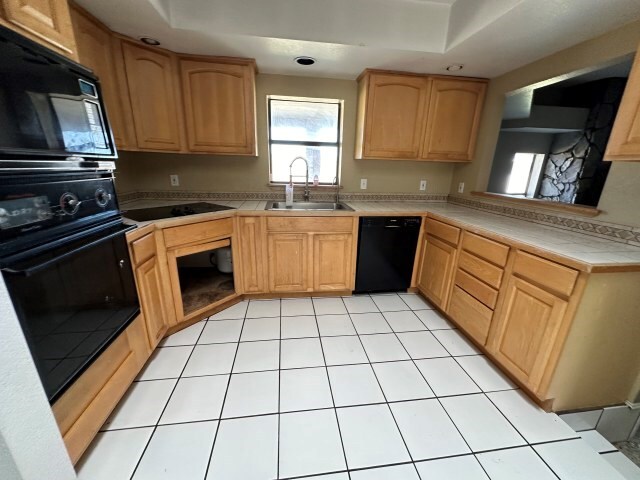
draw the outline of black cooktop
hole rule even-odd
[[[157,207],[150,208],[134,209],[122,212],[123,216],[129,219],[140,222],[176,217],[227,210],[234,208],[226,206],[203,202],[199,203],[194,203]]]

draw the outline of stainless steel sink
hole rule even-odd
[[[300,211],[353,211],[353,209],[347,205],[342,203],[302,202],[293,202],[292,206],[286,206],[286,202],[269,202],[264,210],[277,210]]]

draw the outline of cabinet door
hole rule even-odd
[[[440,308],[445,309],[447,305],[452,283],[456,256],[456,248],[429,235],[427,235],[424,243],[420,271],[418,279],[418,289]]]
[[[313,291],[337,291],[352,290],[353,286],[352,247],[353,235],[349,234],[313,234]]]
[[[178,86],[175,63],[173,55],[166,51],[155,50],[125,42],[122,44],[127,80],[130,94],[137,140],[137,146],[142,149],[177,151],[181,149],[181,111],[177,103]]]
[[[190,151],[228,154],[256,155],[255,94],[255,75],[253,66],[216,63],[208,61],[183,60],[179,61],[183,90],[183,100],[186,118],[188,145]]]
[[[395,75],[371,74],[369,79],[368,94],[365,116],[365,125],[362,158],[417,159],[419,156],[420,146],[425,119],[425,108],[427,97],[429,93],[429,80],[423,77]]]
[[[77,45],[78,55],[80,63],[92,69],[99,78],[110,124],[113,132],[115,142],[118,148],[127,148],[136,140],[129,136],[131,129],[126,127],[132,123],[130,106],[128,93],[121,88],[118,83],[116,62],[117,58],[114,51],[114,39],[110,31],[78,9],[72,8],[71,13]]]
[[[533,391],[537,391],[544,373],[558,334],[559,329],[567,306],[567,302],[517,277],[510,277],[504,295],[504,301],[496,312],[494,323],[487,345],[489,350],[503,366]]]
[[[466,161],[472,160],[474,155],[481,112],[486,90],[486,82],[452,79],[437,78],[433,80],[427,115],[427,124],[422,151],[422,158],[435,160]]]
[[[263,293],[267,291],[266,287],[265,270],[264,239],[263,235],[264,229],[264,217],[239,217],[237,235],[239,237],[241,264],[241,278],[243,289],[243,293]]]
[[[136,268],[136,277],[140,299],[141,306],[147,329],[148,341],[152,350],[154,349],[167,331],[166,315],[164,306],[161,281],[157,258],[154,256],[141,265]]]
[[[24,35],[66,56],[76,59],[76,47],[67,0],[0,0],[1,12],[6,25]]]
[[[309,234],[292,234],[279,233],[268,235],[268,243],[269,287],[271,292],[285,292],[308,291],[311,283],[309,279],[310,273],[309,238]]]
[[[636,54],[635,61],[626,86],[604,157],[604,160],[617,161],[640,161],[640,54]]]

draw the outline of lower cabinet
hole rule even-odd
[[[547,368],[568,304],[565,300],[534,285],[523,279],[512,276],[508,281],[504,294],[504,299],[493,320],[494,329],[487,345],[489,352],[513,375],[534,392],[538,391],[544,374]]]
[[[484,346],[490,329],[493,311],[457,285],[453,287],[448,309],[449,315],[475,340]]]
[[[268,233],[268,254],[269,288],[271,292],[302,292],[310,290],[310,266],[309,235],[301,233]]]
[[[166,320],[167,317],[162,294],[162,286],[157,257],[154,256],[141,265],[135,268],[135,272],[141,304],[146,322],[149,344],[152,349],[156,347],[165,334],[168,328]]]
[[[265,255],[266,246],[263,237],[265,231],[264,226],[264,217],[238,217],[236,230],[239,246],[242,293],[264,293],[267,291],[266,268],[265,264],[266,254]]]
[[[159,266],[155,232],[151,232],[131,242],[131,250],[141,309],[145,319],[149,348],[154,349],[163,337],[168,329],[168,317],[164,301],[162,278]]]
[[[324,292],[353,290],[355,279],[355,233],[356,219],[351,217],[332,218],[322,217],[268,217],[267,222],[267,244],[269,291],[275,293],[298,292]]]
[[[343,291],[352,289],[353,267],[352,259],[353,243],[353,235],[349,234],[313,234],[313,291]]]
[[[452,282],[456,259],[457,248],[431,235],[427,234],[423,245],[421,263],[417,282],[419,290],[438,307],[445,309],[447,305]]]
[[[74,383],[52,407],[53,412],[64,440],[71,459],[74,464],[78,461],[112,411],[116,406],[148,359],[151,351],[148,346],[147,335],[143,316],[139,315],[127,328]]]

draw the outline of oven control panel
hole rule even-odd
[[[66,177],[54,177],[49,181],[37,183],[20,183],[0,185],[0,241],[33,231],[39,231],[84,220],[90,223],[91,217],[102,217],[105,213],[117,214],[118,208],[116,201],[113,176],[87,178],[72,176]]]

